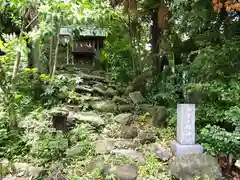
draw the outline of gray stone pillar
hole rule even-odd
[[[170,143],[173,153],[177,156],[181,156],[187,153],[201,153],[203,152],[203,148],[200,144],[195,144],[195,134],[196,136],[195,127],[195,104],[178,104],[177,107],[177,141],[171,141]]]

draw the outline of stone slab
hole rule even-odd
[[[195,104],[178,104],[177,107],[177,140],[180,144],[187,145],[194,145],[195,143]]]
[[[175,156],[183,156],[184,154],[193,153],[203,153],[203,146],[199,145],[201,144],[187,145],[183,145],[179,143],[176,141],[170,141],[169,143],[171,147],[172,151]]]
[[[137,91],[129,93],[129,96],[131,100],[132,100],[134,104],[139,104],[143,102],[145,100],[140,91]]]

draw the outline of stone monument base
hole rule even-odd
[[[172,151],[175,156],[181,156],[187,153],[203,153],[203,147],[199,144],[187,145],[183,145],[179,143],[176,141],[170,141],[169,143],[171,147]]]

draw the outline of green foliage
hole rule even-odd
[[[200,36],[203,35],[201,39],[207,40],[204,42],[208,43],[215,39],[220,34],[216,33],[215,28],[217,28],[219,24],[218,23],[212,24],[211,23],[211,22],[216,20],[216,14],[213,13],[211,1],[199,1],[189,0],[179,4],[177,3],[171,3],[171,9],[173,13],[172,14],[171,20],[174,25],[172,28],[173,31],[178,31],[180,35],[184,34],[190,37]],[[213,27],[212,29],[208,27]]]
[[[171,107],[175,106],[177,102],[178,103],[181,100],[178,93],[184,91],[185,89],[184,90],[185,87],[183,81],[184,81],[182,76],[181,75],[184,69],[185,70],[186,68],[187,67],[183,68],[183,66],[181,65],[179,65],[175,67],[176,69],[175,73],[173,74],[168,75],[165,80],[161,80],[154,81],[154,83],[148,90],[149,94],[147,100],[148,98],[149,103],[155,104],[159,104],[164,106]]]
[[[239,129],[240,126],[239,121],[240,114],[239,107],[239,85],[238,81],[239,77],[238,71],[239,67],[239,56],[238,41],[232,40],[231,41],[223,39],[222,44],[212,45],[200,50],[201,53],[196,57],[189,70],[189,82],[193,82],[187,88],[187,92],[196,91],[203,93],[198,98],[204,99],[198,107],[197,118],[197,126],[201,132],[200,138],[208,151],[220,154],[233,154],[236,158],[239,154],[238,148],[239,144],[239,138],[240,134]]]
[[[46,107],[58,104],[62,102],[66,102],[70,99],[67,98],[70,97],[70,98],[72,97],[68,94],[74,90],[76,86],[75,79],[73,78],[69,78],[68,76],[60,75],[55,76],[54,80],[48,79],[49,78],[44,75],[41,75],[41,78],[44,79],[44,86],[43,84],[44,91],[41,96],[41,100]],[[72,98],[74,98],[73,96]]]
[[[132,62],[132,51],[130,38],[128,34],[127,27],[126,27],[124,19],[117,19],[116,24],[112,27],[112,31],[108,37],[106,43],[105,41],[105,46],[102,52],[102,65],[103,63],[107,67],[109,71],[113,72],[113,77],[115,77],[116,81],[120,82],[121,83],[127,83],[131,78],[133,73]],[[118,39],[116,42],[116,37],[118,37]]]
[[[207,126],[201,130],[201,140],[203,143],[206,150],[207,151],[211,153],[213,152],[220,155],[232,155],[236,158],[238,158],[240,153],[239,147],[240,145],[240,135],[239,137],[240,131],[229,132],[224,129],[217,126],[211,126],[209,125]]]
[[[43,111],[39,109],[34,111],[29,115],[22,121],[19,123],[20,127],[24,129],[24,134],[23,132],[22,138],[24,143],[23,145],[29,149],[25,155],[35,163],[42,165],[49,166],[52,162],[64,160],[65,158],[66,164],[70,158],[66,159],[66,152],[70,146],[79,146],[78,151],[84,160],[88,155],[94,154],[93,147],[92,147],[90,135],[89,136],[90,131],[89,127],[83,124],[79,125],[71,131],[67,133],[64,133],[51,128],[50,116],[48,115],[47,111]]]
[[[172,26],[168,35],[168,39],[170,43],[168,51],[173,52],[175,56],[175,70],[165,78],[163,76],[152,86],[148,97],[148,101],[153,104],[163,105],[170,107],[169,112],[171,114],[168,120],[171,126],[176,126],[176,103],[195,103],[197,108],[197,123],[196,127],[198,133],[197,140],[204,145],[205,149],[210,153],[230,155],[231,153],[236,159],[239,155],[239,140],[240,136],[239,113],[239,66],[239,60],[240,56],[239,49],[239,35],[236,31],[235,27],[240,23],[231,19],[231,14],[227,15],[223,13],[215,14],[210,1],[186,1],[179,3],[173,2],[170,3],[172,11],[172,15],[171,20]],[[184,44],[188,45],[183,49],[181,48]],[[188,41],[192,41],[190,44],[184,43]],[[195,49],[191,49],[194,44]]]
[[[72,146],[76,146],[78,150],[78,155],[82,157],[84,159],[88,156],[94,155],[95,153],[93,149],[93,146],[91,142],[92,141],[90,136],[90,132],[91,132],[90,128],[88,125],[80,124],[72,130],[68,135],[69,142],[71,145]]]
[[[60,132],[55,132],[55,130],[48,127],[48,123],[51,123],[44,120],[48,117],[47,116],[46,112],[41,112],[41,109],[34,111],[23,120],[25,121],[21,121],[19,125],[25,130],[23,135],[22,137],[26,144],[25,146],[29,148],[29,151],[28,155],[33,158],[36,158],[37,162],[37,163],[42,164],[47,163],[51,160],[55,160],[59,159],[63,157],[64,151],[68,146],[68,142],[65,136]]]
[[[25,144],[21,137],[21,134],[16,134],[10,131],[9,130],[9,118],[4,108],[1,108],[0,113],[0,157],[4,157],[8,159],[9,160],[13,159],[17,156],[19,156],[24,154],[29,150],[27,149],[29,148],[25,147]],[[2,107],[4,107],[3,105],[2,103]],[[19,148],[20,147],[22,148]]]
[[[167,180],[172,178],[167,174],[165,167],[166,168],[165,164],[159,161],[154,154],[150,153],[147,156],[147,160],[145,164],[145,165],[140,166],[140,171],[139,175],[141,179],[151,179],[155,180],[156,178],[157,177],[162,179],[166,179]]]
[[[51,161],[55,161],[60,159],[64,157],[64,154],[68,146],[68,142],[67,140],[61,132],[57,132],[54,136],[51,132],[49,132],[40,135],[38,140],[33,142],[32,141],[31,148],[29,155],[33,156],[32,157],[37,159],[39,164],[45,164],[50,162]],[[29,142],[28,145],[30,145]]]
[[[0,0],[0,31],[1,39],[5,39],[7,43],[0,42],[0,49],[5,51],[7,55],[0,58],[0,95],[1,99],[0,120],[0,155],[10,159],[16,159],[23,156],[29,161],[49,168],[51,163],[61,161],[63,166],[71,164],[71,161],[78,161],[77,166],[84,166],[85,161],[90,157],[95,155],[90,130],[86,125],[80,124],[68,133],[57,132],[51,128],[51,117],[43,109],[65,103],[75,104],[87,108],[81,101],[80,95],[75,92],[76,80],[68,75],[56,75],[52,78],[47,74],[39,74],[40,68],[47,69],[46,64],[51,64],[48,60],[57,54],[51,50],[56,48],[54,42],[51,48],[44,46],[59,33],[59,26],[72,26],[79,29],[78,24],[85,25],[96,24],[100,26],[108,26],[108,35],[101,55],[101,64],[109,72],[117,83],[126,84],[137,74],[142,73],[143,69],[152,66],[152,56],[149,56],[150,51],[145,50],[145,45],[149,40],[152,11],[159,5],[159,0],[139,1],[138,13],[133,17],[122,15],[121,10],[110,8],[108,3],[97,0],[93,1],[84,0],[80,1],[72,0],[68,2],[53,0],[34,1],[24,0],[19,1],[13,0],[4,1]],[[168,107],[168,123],[171,127],[159,135],[168,134],[164,140],[173,139],[172,129],[176,124],[176,103],[191,102],[197,104],[197,125],[198,139],[209,153],[232,155],[237,158],[239,154],[240,138],[240,114],[239,77],[240,59],[238,27],[240,22],[231,20],[231,15],[221,14],[214,14],[210,1],[184,1],[168,1],[172,14],[169,32],[161,32],[160,52],[166,52],[172,56],[169,60],[169,71],[159,72],[160,77],[152,77],[149,81],[147,103]],[[166,173],[165,165],[158,161],[153,154],[148,154],[147,162],[140,167],[140,178],[152,179],[156,177],[164,179],[170,178]],[[34,62],[34,67],[39,63],[39,68],[26,68],[29,60],[28,56],[27,39],[39,52],[39,62]],[[17,134],[10,131],[10,105],[14,106],[14,110],[20,128]],[[37,26],[33,29],[30,22],[24,18],[29,7],[34,8],[37,14]],[[17,55],[21,52],[20,63],[18,70],[16,82],[13,81],[14,68]],[[67,157],[67,153],[72,147],[77,147],[78,158]],[[11,36],[3,34],[15,31],[18,35],[21,29],[23,33],[21,37]],[[120,163],[130,163],[126,159],[114,156],[114,160]],[[100,177],[100,172],[96,171],[91,175],[96,179]],[[70,174],[69,179],[76,179],[75,173]],[[34,42],[40,42],[40,47],[34,46]]]

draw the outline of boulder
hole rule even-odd
[[[93,170],[98,169],[101,171],[105,168],[106,165],[104,165],[104,160],[99,158],[97,159],[96,159],[91,162],[87,165],[87,171],[91,173]]]
[[[74,146],[70,148],[66,151],[66,155],[69,157],[73,157],[76,156],[81,155],[82,149],[82,147],[78,145]]]
[[[98,140],[94,143],[95,145],[95,150],[97,154],[104,154],[110,152],[113,148],[114,150],[114,145],[116,141],[111,139],[105,139],[103,140]]]
[[[98,84],[100,82],[93,80],[89,80],[85,82],[86,84],[92,86]]]
[[[73,116],[68,116],[67,119],[67,123],[66,124],[68,128],[73,128],[75,126],[76,120]]]
[[[186,154],[180,157],[176,157],[173,161],[169,166],[170,171],[173,176],[179,179],[190,180],[194,180],[197,176],[201,179],[206,179],[206,177],[212,180],[220,180],[222,179],[222,175],[220,166],[218,163],[217,159],[211,156],[211,155],[200,153],[192,153],[190,154]]]
[[[97,154],[105,154],[111,152],[111,150],[116,149],[114,148],[129,149],[135,149],[141,146],[136,142],[131,141],[127,139],[123,139],[115,140],[117,139],[112,139],[108,138],[110,139],[97,140],[93,143],[95,147],[95,150]]]
[[[56,169],[53,170],[53,171],[48,174],[51,174],[44,179],[46,180],[67,180],[67,179],[63,173]]]
[[[27,180],[30,179],[23,176],[21,177],[17,176],[7,175],[5,178],[4,176],[2,180]]]
[[[141,153],[134,150],[128,149],[114,149],[110,152],[114,154],[120,155],[133,160],[139,163],[144,163],[145,161],[145,160],[142,154]]]
[[[137,127],[132,126],[128,126],[122,125],[124,126],[121,126],[120,137],[123,138],[129,139],[134,138],[138,135],[138,132]]]
[[[133,80],[128,86],[125,90],[124,93],[125,96],[128,96],[130,92],[139,91],[144,95],[146,94],[146,78],[144,74],[141,74],[139,75],[133,79]]]
[[[151,148],[152,148],[153,153],[155,153],[158,158],[163,161],[168,161],[172,156],[172,154],[168,149],[157,143],[153,143]]]
[[[106,176],[113,175],[115,179],[120,180],[136,180],[138,175],[138,169],[135,165],[127,164],[122,164],[124,165],[110,166],[106,166],[103,171],[105,177]]]
[[[136,149],[140,147],[141,145],[140,143],[136,142],[132,141],[134,140],[123,139],[119,139],[121,140],[117,140],[115,144],[115,147],[123,149]]]
[[[141,144],[145,144],[152,143],[156,141],[156,136],[154,132],[148,131],[144,131],[140,132],[138,137]]]
[[[93,87],[93,92],[97,92],[96,93],[104,96],[106,93],[106,91],[105,90],[100,88],[101,87]]]
[[[17,174],[19,175],[17,176],[32,176],[33,178],[37,178],[42,170],[42,168],[40,167],[35,167],[30,164],[26,163],[14,163],[13,165]]]
[[[95,70],[97,71],[92,71],[91,74],[95,76],[105,77],[106,76],[106,72],[102,70]]]
[[[80,98],[82,101],[101,101],[102,99],[102,97],[94,96],[81,95]]]
[[[71,112],[78,112],[80,109],[79,105],[67,105],[65,106],[66,108],[69,112],[68,116],[69,114],[70,116]]]
[[[118,105],[118,111],[122,113],[127,112],[132,112],[134,110],[134,106],[130,104],[120,104],[122,105]]]
[[[116,115],[113,119],[113,121],[115,121],[121,124],[125,124],[123,125],[128,124],[129,124],[129,120],[130,122],[132,118],[132,114],[130,113],[124,113]]]
[[[134,180],[137,178],[138,174],[138,168],[134,165],[128,164],[116,165],[112,165],[104,164],[102,159],[97,159],[87,165],[87,168],[89,172],[91,172],[95,169],[99,169],[102,173],[102,175],[105,179],[107,175],[108,176],[112,176],[116,179],[121,180]]]
[[[76,88],[76,92],[81,93],[92,93],[93,91],[94,90],[90,87],[85,85],[77,85]]]
[[[164,127],[166,125],[167,119],[167,109],[163,106],[155,106],[148,104],[141,104],[139,108],[140,108],[140,110],[144,113],[149,113],[152,117],[152,122],[153,126],[160,128],[160,127]]]
[[[167,109],[165,107],[161,106],[155,106],[152,113],[152,122],[153,126],[157,127],[158,128],[164,127],[166,125],[167,121]]]
[[[129,96],[131,100],[132,100],[134,104],[139,104],[143,102],[145,100],[140,91],[137,91],[129,93]]]
[[[100,82],[106,82],[106,79],[104,77],[93,75],[82,73],[81,72],[80,76],[82,79],[87,80],[94,80]]]
[[[109,100],[104,101],[104,100],[96,102],[95,101],[92,105],[92,108],[95,110],[102,112],[112,112],[116,111],[117,107],[115,103]]]
[[[107,94],[105,95],[112,96],[110,97],[117,95],[117,91],[110,87],[108,87],[105,93]]]
[[[117,104],[128,104],[129,103],[127,99],[119,97],[120,96],[114,96],[112,99],[112,101],[116,103]]]
[[[97,114],[95,112],[89,111],[90,112],[86,112],[76,113],[73,117],[77,120],[83,122],[88,123],[95,127],[97,127],[104,126],[105,124],[104,120]]]

